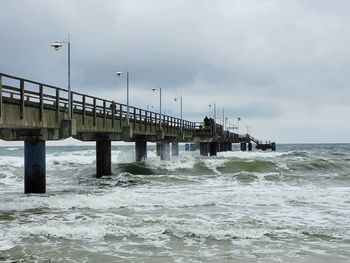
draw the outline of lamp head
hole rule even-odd
[[[174,101],[177,101],[178,99],[179,98],[174,98]]]
[[[116,76],[120,77],[123,73],[124,72],[119,71],[115,73],[118,75]]]
[[[54,51],[58,51],[61,46],[62,48],[62,44],[56,41],[57,42],[55,42],[52,44],[50,45],[56,50]]]
[[[156,88],[152,88],[152,90],[154,93],[157,89]]]

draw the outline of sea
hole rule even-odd
[[[180,155],[168,161],[162,161],[156,156],[155,145],[149,144],[147,161],[139,163],[134,162],[134,145],[112,145],[112,175],[97,179],[95,175],[95,146],[46,146],[47,194],[24,194],[23,147],[0,147],[0,262],[200,262],[350,262],[350,144],[294,144],[277,145],[277,152],[265,151],[240,152],[236,144],[232,152],[221,152],[215,157],[201,157],[198,151],[184,152],[184,145],[180,146]]]

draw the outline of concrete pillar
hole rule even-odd
[[[170,142],[168,141],[162,141],[161,144],[160,156],[161,160],[170,160]]]
[[[208,156],[209,144],[206,142],[201,142],[200,145],[200,155],[203,156]]]
[[[252,151],[252,143],[250,141],[248,144],[248,151]]]
[[[135,143],[135,156],[136,162],[145,161],[143,160],[147,159],[147,141],[145,140],[136,140]]]
[[[96,177],[100,177],[104,175],[110,175],[112,174],[111,169],[111,141],[109,140],[97,140],[96,143]]]
[[[216,152],[221,152],[221,143],[217,142],[216,145]]]
[[[172,144],[172,156],[178,156],[179,154],[179,142],[177,141],[173,141]]]
[[[276,151],[276,144],[274,141],[271,145],[271,149],[272,151]]]
[[[209,144],[209,148],[210,156],[216,156],[217,154],[217,146],[218,148],[217,144],[219,143],[215,142],[210,142]]]
[[[222,151],[226,152],[227,150],[227,144],[228,143],[225,142],[221,143],[221,151]]]
[[[45,145],[45,141],[37,140],[26,140],[24,144],[24,167],[25,171],[24,186],[24,193],[46,193],[46,164]]]
[[[227,149],[228,151],[232,151],[232,143],[228,143],[227,145]]]
[[[246,145],[246,143],[241,143],[240,147],[241,151],[246,151],[247,150]]]
[[[158,142],[156,144],[156,155],[159,156],[161,155],[161,144],[162,143]]]

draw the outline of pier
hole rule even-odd
[[[222,125],[216,124],[210,126],[157,113],[147,110],[126,105],[112,101],[76,92],[70,92],[70,101],[68,90],[42,83],[6,74],[0,73],[0,139],[7,141],[24,141],[24,193],[46,193],[46,185],[45,141],[60,140],[72,137],[81,141],[96,141],[96,176],[111,175],[111,141],[118,141],[133,142],[135,146],[135,161],[144,161],[147,157],[147,142],[155,142],[157,154],[161,160],[170,160],[171,156],[177,156],[179,152],[179,143],[197,143],[201,156],[216,156],[217,152],[232,151],[232,143],[239,143],[242,151],[252,151],[252,143],[256,143],[256,148],[264,150],[268,149],[276,150],[276,143],[263,143],[247,134],[239,134],[223,130]]]

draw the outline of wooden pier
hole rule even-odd
[[[214,156],[221,151],[232,151],[232,143],[241,143],[241,151],[252,150],[252,142],[257,143],[257,149],[276,149],[275,144],[269,148],[263,148],[259,141],[247,134],[241,135],[223,130],[221,125],[216,124],[210,127],[194,122],[177,118],[130,106],[128,113],[127,105],[77,92],[70,92],[71,104],[69,106],[68,91],[58,87],[6,74],[0,73],[0,139],[8,141],[24,141],[25,149],[25,193],[44,193],[46,188],[45,142],[49,140],[60,140],[72,137],[82,141],[96,141],[96,176],[111,175],[111,141],[135,142],[135,161],[141,161],[147,158],[147,142],[157,142],[157,152],[162,160],[169,160],[171,155],[176,156],[179,152],[179,142],[193,142],[199,145],[201,156]],[[69,118],[69,107],[71,107],[71,118]],[[129,125],[126,121],[129,114]]]

